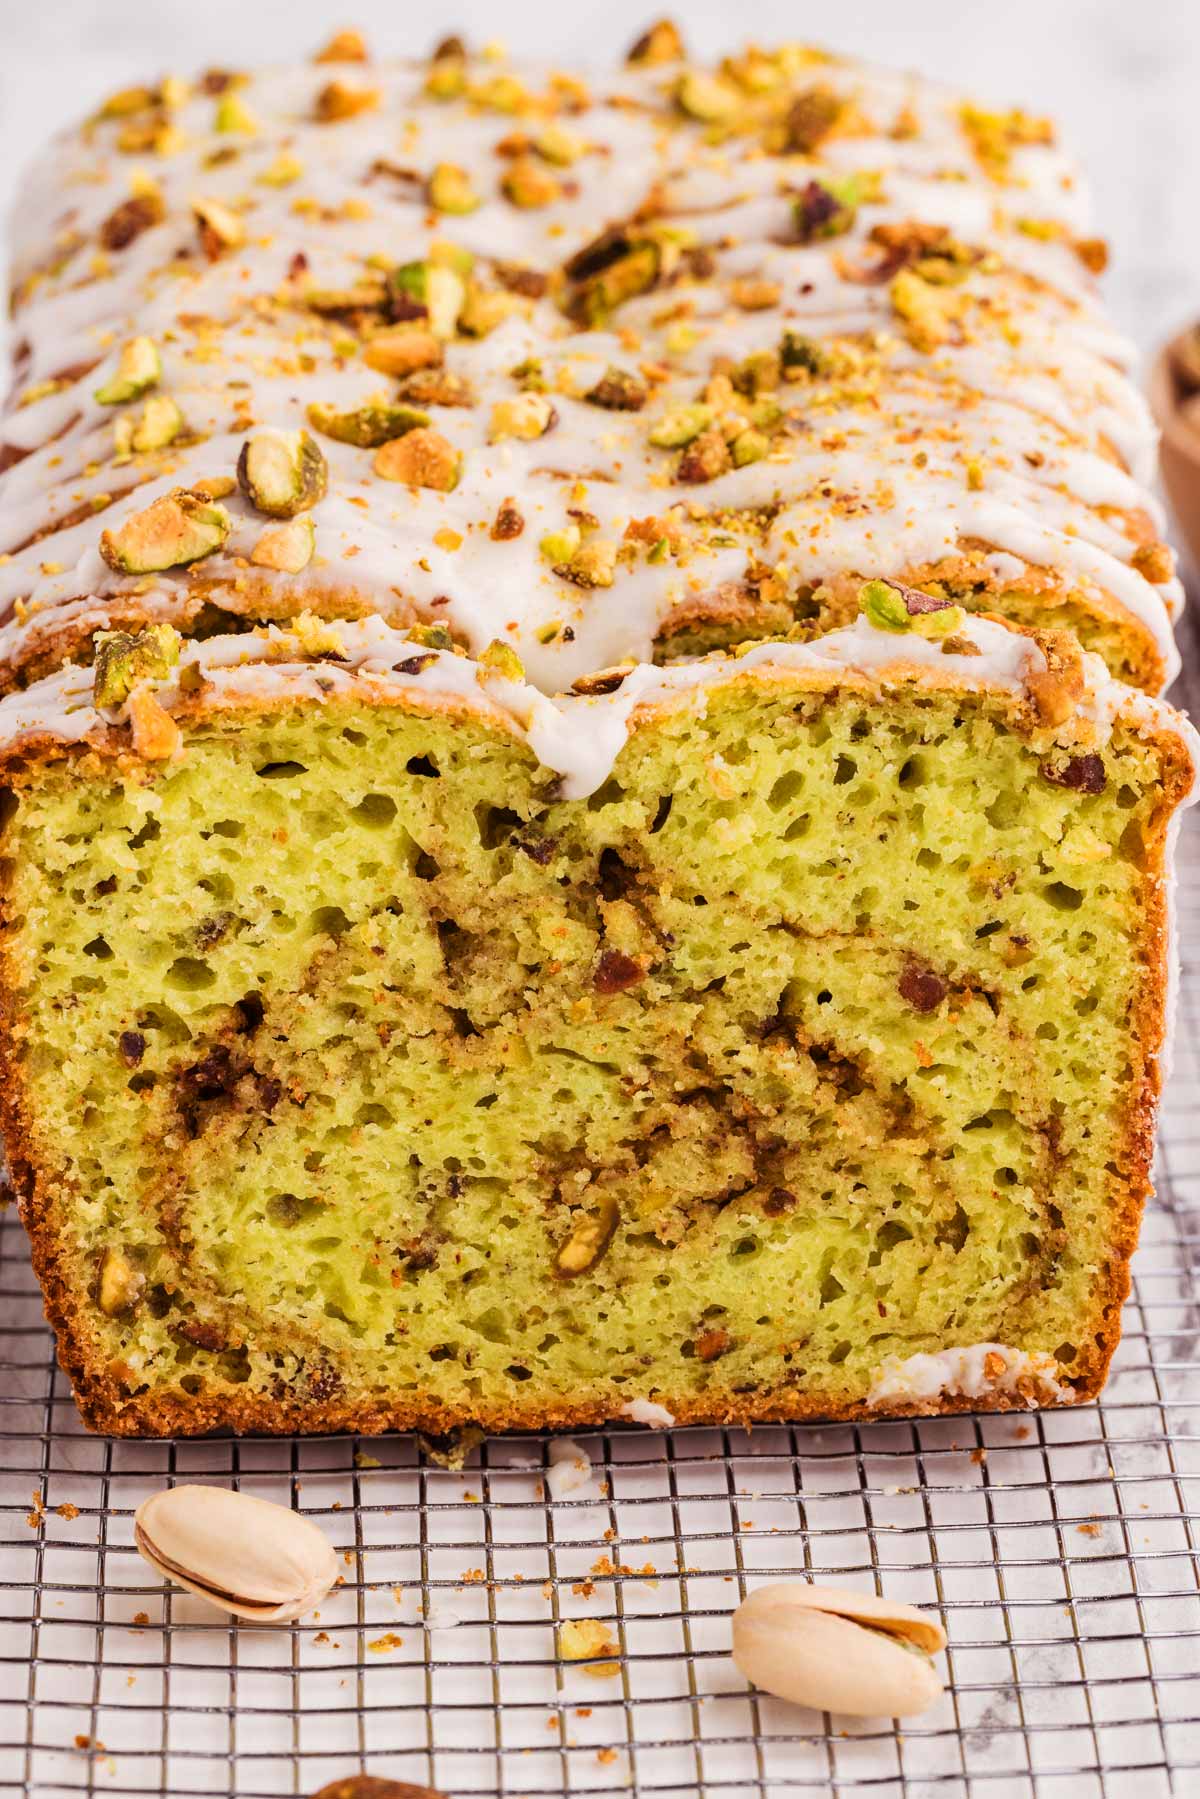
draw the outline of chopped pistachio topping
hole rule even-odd
[[[592,404],[609,410],[628,411],[638,411],[645,405],[649,392],[646,382],[639,376],[615,366],[610,366],[600,380],[583,397]]]
[[[557,166],[569,167],[585,153],[586,145],[582,139],[559,124],[552,123],[544,127],[534,141],[534,148],[537,154],[546,161]]]
[[[315,546],[315,526],[310,513],[304,513],[261,534],[250,555],[250,561],[253,565],[288,574],[298,574],[306,567],[313,555]]]
[[[507,438],[533,440],[541,437],[551,428],[557,416],[554,406],[546,395],[535,392],[525,392],[513,397],[496,402],[491,413],[489,440],[495,442]]]
[[[461,466],[460,455],[440,433],[430,428],[417,428],[396,439],[388,441],[378,450],[373,463],[374,470],[381,478],[435,491],[450,492],[457,485]]]
[[[427,196],[429,203],[436,211],[449,214],[467,214],[476,210],[481,203],[466,171],[454,164],[440,163],[432,171],[427,186]]]
[[[438,366],[443,359],[443,346],[433,332],[420,326],[408,325],[380,332],[369,340],[363,353],[363,359],[368,367],[385,374],[401,377],[420,369]]]
[[[329,404],[311,403],[307,409],[308,421],[317,431],[335,440],[364,448],[377,448],[416,429],[427,427],[431,421],[426,413],[406,406],[370,405],[350,411],[340,411]]]
[[[213,125],[216,132],[224,134],[254,134],[259,128],[258,121],[235,89],[219,96],[215,110]]]
[[[466,287],[463,277],[452,269],[430,261],[405,263],[390,272],[389,289],[397,316],[404,316],[410,309],[413,316],[425,319],[434,335],[442,339],[453,338],[466,296]]]
[[[543,557],[553,564],[562,564],[570,562],[578,549],[582,540],[582,534],[578,525],[570,524],[560,529],[544,534],[540,540],[539,549]]]
[[[753,429],[749,429],[739,434],[734,440],[730,449],[735,467],[741,467],[763,459],[770,453],[770,439],[763,433]]]
[[[151,395],[144,406],[140,419],[131,427],[130,448],[137,453],[151,452],[166,447],[185,429],[183,416],[176,402],[167,395]],[[118,423],[128,422],[123,419]]]
[[[192,563],[217,551],[228,537],[232,523],[229,512],[203,491],[179,488],[159,497],[147,508],[130,516],[117,530],[103,530],[99,544],[100,554],[111,569],[122,574],[146,574]]]
[[[689,69],[681,75],[675,89],[675,100],[681,111],[694,120],[706,123],[719,123],[731,119],[742,108],[743,100],[736,87],[719,77],[697,69]]]
[[[616,543],[598,538],[592,538],[582,543],[570,558],[555,565],[555,574],[578,586],[586,588],[611,587],[614,581],[617,549]]]
[[[94,655],[93,700],[97,707],[115,707],[123,704],[133,687],[144,680],[166,680],[179,661],[180,637],[169,624],[155,623],[135,633],[122,631],[97,633],[93,641]]]
[[[501,191],[511,204],[523,209],[532,210],[548,206],[562,196],[561,182],[531,158],[519,157],[501,178]]]
[[[899,633],[913,631],[924,637],[938,640],[951,637],[962,629],[966,616],[963,608],[946,599],[884,579],[876,579],[865,584],[859,591],[860,610],[876,628]]]
[[[257,179],[260,183],[275,187],[282,187],[290,185],[302,177],[304,172],[304,165],[301,159],[292,153],[284,151],[275,156],[269,165],[258,174]]]
[[[94,398],[102,405],[122,404],[137,398],[157,384],[161,377],[161,361],[157,347],[150,337],[138,336],[127,342],[121,350],[116,370],[106,383],[95,390]]]
[[[668,412],[650,431],[649,438],[650,443],[660,448],[677,448],[689,444],[712,424],[714,416],[713,407],[702,403],[695,403],[676,408]]]
[[[925,638],[940,640],[951,637],[961,631],[966,621],[967,614],[962,606],[946,602],[939,602],[927,610],[919,610],[910,615],[914,631]]]
[[[211,198],[196,198],[190,203],[200,231],[202,245],[209,257],[214,259],[226,251],[242,246],[246,240],[246,227],[241,217],[221,201]]]
[[[315,116],[322,123],[337,123],[378,108],[381,96],[378,90],[355,88],[338,79],[333,79],[322,88],[316,97]]]
[[[484,338],[509,318],[526,309],[527,303],[519,295],[500,289],[487,289],[472,281],[468,285],[466,299],[458,321],[458,328],[465,335],[475,338]]]
[[[479,656],[480,667],[486,671],[511,681],[523,681],[525,677],[524,667],[515,650],[508,644],[498,639],[494,639]]]
[[[631,66],[650,67],[683,60],[686,53],[682,39],[677,27],[669,19],[660,19],[635,41],[627,56],[627,63]]]
[[[268,429],[257,433],[244,442],[238,461],[237,478],[242,491],[257,510],[271,517],[290,518],[316,504],[325,495],[328,479],[328,466],[323,452],[308,432]]]
[[[877,579],[864,584],[859,593],[860,610],[875,628],[895,633],[907,633],[912,627],[912,621],[900,590],[886,581]]]

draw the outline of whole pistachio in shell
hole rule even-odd
[[[258,1623],[288,1623],[314,1608],[330,1592],[338,1576],[338,1562],[331,1544],[313,1522],[286,1507],[224,1488],[187,1484],[156,1493],[142,1503],[135,1516],[135,1544],[145,1560],[166,1578],[238,1617]]]
[[[740,1672],[755,1685],[776,1696],[821,1711],[861,1717],[903,1717],[924,1711],[940,1697],[944,1687],[930,1657],[945,1647],[946,1635],[939,1621],[910,1606],[868,1594],[797,1581],[756,1588],[738,1608],[733,1617],[733,1659]]]

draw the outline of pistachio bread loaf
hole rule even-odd
[[[1091,286],[1101,255],[1049,126],[796,46],[699,68],[662,25],[605,81],[473,56],[451,39],[424,66],[371,64],[352,33],[307,67],[126,89],[34,171],[17,265],[18,396],[2,424],[0,611],[0,1097],[7,1147],[62,1360],[90,1425],[123,1434],[781,1419],[1078,1401],[1098,1392],[1114,1347],[1149,1169],[1169,1002],[1170,846],[1197,764],[1192,728],[1155,694],[1177,665],[1170,622],[1180,594],[1144,481],[1153,440]]]
[[[9,802],[4,947],[7,1136],[48,1304],[85,1417],[114,1432],[541,1425],[641,1416],[730,1421],[1081,1399],[1096,1394],[1112,1351],[1148,1172],[1164,1015],[1167,844],[1196,759],[1190,729],[1163,704],[1119,687],[1067,637],[1042,641],[916,598],[909,631],[861,622],[809,645],[768,645],[614,679],[611,692],[550,700],[506,665],[428,649],[378,619],[189,644],[166,677],[97,708],[90,669],[69,668],[0,703]],[[100,669],[119,681],[123,661],[102,646]]]
[[[621,660],[662,661],[757,637],[807,638],[853,619],[860,581],[882,575],[1036,627],[1069,627],[1123,679],[1157,692],[1178,667],[1169,623],[1181,595],[1149,494],[1155,443],[1144,402],[1123,371],[1130,357],[1094,297],[1105,247],[1089,233],[1085,197],[1049,123],[795,45],[698,66],[669,27],[654,29],[618,73],[588,77],[471,54],[451,39],[425,65],[368,63],[352,34],[312,64],[254,74],[228,68],[113,93],[84,127],[58,140],[26,181],[14,254],[17,397],[0,429],[4,481],[0,553],[0,686],[22,684],[65,658],[89,660],[94,631],[164,620],[194,638],[293,617],[301,604],[324,616],[435,622],[477,655],[495,638],[512,644],[539,687],[552,692]]]

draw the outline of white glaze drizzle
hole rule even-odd
[[[606,781],[638,715],[668,705],[687,705],[703,712],[711,689],[743,678],[788,683],[800,672],[822,674],[831,685],[848,672],[887,686],[944,674],[957,689],[1023,695],[1030,675],[1047,672],[1046,656],[1031,638],[988,620],[968,617],[958,634],[972,649],[948,654],[936,641],[876,629],[864,618],[807,643],[762,642],[735,656],[717,655],[663,667],[637,663],[611,693],[546,695],[528,682],[507,678],[461,655],[427,648],[375,615],[321,628],[337,659],[314,660],[306,630],[272,625],[245,634],[184,642],[178,666],[153,692],[166,712],[179,711],[194,670],[207,682],[206,703],[217,709],[249,702],[269,706],[299,698],[323,703],[336,695],[358,695],[367,701],[407,694],[419,704],[459,703],[525,740],[542,765],[560,774],[564,799],[584,799]],[[43,733],[67,743],[104,738],[125,713],[99,711],[93,704],[92,669],[70,665],[0,700],[0,748]],[[1084,655],[1085,690],[1076,707],[1102,743],[1118,721],[1136,731],[1168,731],[1183,739],[1194,768],[1200,768],[1200,737],[1183,714],[1112,679],[1098,656]]]
[[[961,1397],[976,1400],[999,1393],[1012,1396],[1029,1394],[1029,1402],[1071,1402],[1072,1390],[1059,1381],[1060,1366],[1049,1353],[1031,1352],[987,1342],[930,1353],[918,1353],[906,1358],[888,1357],[878,1372],[866,1398],[871,1407],[933,1403],[944,1397]]]
[[[430,408],[434,423],[464,454],[462,479],[450,495],[380,481],[368,452],[322,439],[332,472],[328,496],[316,507],[317,555],[303,575],[245,583],[245,561],[265,522],[236,494],[229,542],[194,571],[229,611],[288,615],[336,590],[393,617],[408,603],[456,628],[476,654],[496,637],[515,644],[531,682],[549,695],[617,660],[647,661],[670,610],[746,573],[749,556],[769,562],[789,590],[841,572],[880,575],[962,554],[965,540],[992,547],[982,570],[1003,588],[1034,576],[1090,596],[1150,631],[1171,677],[1178,665],[1169,619],[1182,600],[1176,580],[1153,584],[1132,565],[1133,542],[1104,510],[1158,512],[1144,491],[1155,439],[1145,406],[1124,373],[1130,352],[1099,311],[1091,278],[1067,243],[1029,236],[1028,225],[1082,232],[1087,203],[1069,163],[1049,144],[1016,148],[1003,184],[982,170],[961,127],[957,95],[857,64],[813,60],[792,81],[832,87],[859,108],[862,131],[828,139],[818,160],[758,155],[754,138],[707,146],[695,125],[674,123],[665,96],[677,70],[625,71],[594,84],[590,102],[562,122],[591,148],[565,173],[578,190],[542,210],[522,211],[499,196],[497,142],[529,122],[470,103],[429,101],[417,65],[268,69],[237,90],[258,129],[243,138],[213,132],[215,101],[197,92],[171,116],[183,143],[172,156],[127,157],[115,151],[119,120],[65,135],[32,170],[19,211],[18,282],[45,264],[56,237],[82,240],[56,273],[35,276],[17,314],[24,387],[101,355],[100,369],[8,415],[0,438],[31,453],[0,479],[0,661],[31,656],[65,628],[90,631],[131,583],[101,562],[97,538],[168,487],[231,472],[246,434],[236,403],[260,425],[299,426],[312,399],[350,409],[393,384],[335,349],[328,331],[299,307],[274,303],[297,252],[307,257],[304,284],[344,288],[369,271],[365,259],[418,260],[436,239],[542,270],[555,268],[609,219],[629,217],[658,183],[667,219],[687,224],[717,259],[713,280],[636,297],[618,310],[612,330],[580,332],[546,299],[481,340],[450,343],[446,363],[475,387],[474,408]],[[783,327],[837,343],[874,333],[868,398],[837,383],[780,390],[799,422],[770,457],[695,488],[670,483],[671,456],[647,444],[649,423],[698,395],[717,353],[735,360],[778,343]],[[900,336],[888,289],[846,277],[881,254],[869,231],[913,218],[947,225],[1000,263],[962,283],[973,304],[967,341],[924,354]],[[163,384],[202,441],[122,468],[111,461],[113,411],[93,399],[122,342],[140,332],[160,345]],[[686,559],[618,565],[614,587],[584,592],[558,577],[538,550],[543,533],[566,525],[569,505],[591,512],[602,536],[620,539],[630,521],[682,505]],[[779,188],[857,170],[880,176],[881,198],[863,203],[851,233],[807,246],[772,241],[789,230],[789,201]],[[509,370],[533,355],[562,386],[555,429],[537,442],[487,443],[492,402],[518,392]],[[381,157],[423,175],[442,160],[465,168],[485,203],[462,218],[430,215],[412,184],[364,176]],[[135,167],[159,184],[166,220],[94,266],[96,230],[129,190]],[[668,369],[645,413],[607,413],[577,398],[612,363]],[[198,255],[190,202],[198,194],[245,208],[248,245],[208,263]],[[380,94],[378,108],[332,126],[314,122],[314,98],[332,75]],[[157,581],[148,613],[183,623],[194,604],[192,575],[174,570]],[[753,313],[732,308],[729,287],[740,275],[779,282],[780,304]],[[148,474],[135,492],[22,550],[25,537]],[[779,506],[766,538],[735,523],[722,534],[713,510]],[[501,500],[513,496],[526,522],[519,539],[495,543],[488,531]],[[301,161],[303,177],[280,190],[259,179],[283,149]],[[692,345],[672,334],[671,301],[686,302]],[[550,71],[523,66],[513,71],[531,91],[546,92]],[[905,108],[916,105],[919,133],[891,135]]]

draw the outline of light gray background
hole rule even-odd
[[[1147,347],[1200,308],[1200,0],[843,0],[742,0],[738,2],[666,4],[696,50],[720,51],[739,39],[801,37],[943,77],[993,101],[1024,104],[1056,113],[1088,169],[1096,196],[1097,221],[1117,253],[1109,291],[1118,322]],[[456,28],[478,43],[500,36],[511,48],[583,64],[618,55],[655,13],[654,0],[461,0],[431,10],[398,0],[20,0],[0,0],[0,205],[7,211],[21,162],[49,131],[136,76],[307,55],[338,23],[357,23],[380,55],[423,54],[438,37]]]

